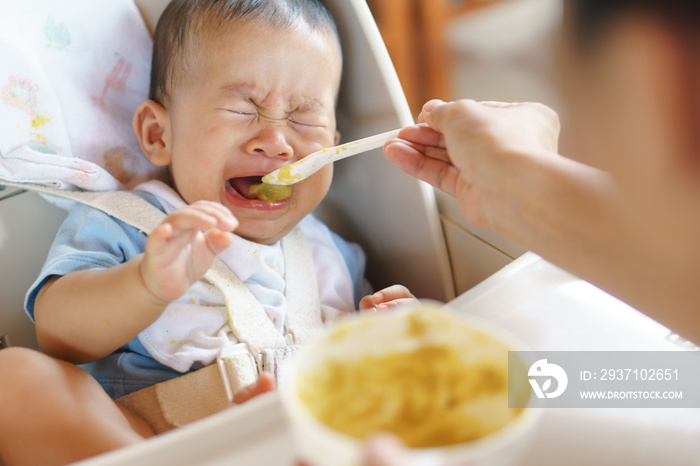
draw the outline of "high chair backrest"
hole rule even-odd
[[[315,213],[345,239],[361,243],[368,256],[367,276],[376,289],[394,283],[405,284],[417,297],[447,300],[453,296],[453,285],[442,232],[431,188],[405,174],[384,159],[381,150],[338,162],[331,192]],[[344,50],[344,74],[339,103],[338,122],[342,140],[346,141],[411,124],[413,120],[399,82],[374,21],[364,0],[325,0],[335,17],[342,37]],[[18,196],[0,203],[0,336],[8,333],[11,344],[35,346],[31,324],[22,310],[25,291],[37,275],[54,234],[66,214],[32,193]],[[134,0],[151,32],[168,0]]]
[[[407,175],[385,159],[380,149],[370,153],[339,162],[331,192],[321,207],[324,214],[329,210],[339,215],[331,217],[323,216],[328,224],[348,238],[361,244],[368,255],[368,277],[376,289],[396,282],[405,285],[418,297],[447,301],[454,296],[454,287],[442,229],[437,211],[433,188]],[[344,46],[344,74],[339,107],[339,125],[344,140],[348,141],[411,124],[413,119],[399,80],[383,41],[365,0],[326,0],[326,4],[336,17]]]

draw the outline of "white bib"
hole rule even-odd
[[[300,343],[308,337],[302,329],[312,327],[315,323],[307,321],[315,315],[321,322],[329,322],[341,313],[354,310],[353,284],[343,258],[326,226],[310,215],[280,242],[270,245],[258,244],[236,236],[232,245],[218,256],[248,290],[233,290],[236,302],[254,298],[262,307],[272,326],[246,315],[248,308],[255,307],[255,303],[232,310],[230,325],[223,294],[214,286],[200,281],[194,284],[183,296],[169,304],[156,322],[139,334],[139,340],[156,360],[180,372],[187,372],[195,364],[210,365],[224,349],[229,354],[238,350],[256,355],[264,348],[284,346],[288,342]],[[186,205],[177,193],[161,182],[150,181],[135,188],[156,195],[168,213]],[[300,235],[308,245],[312,266],[307,268],[302,265],[304,255],[298,246],[286,247],[285,243],[298,244],[291,240],[292,235]],[[293,267],[301,267],[285,280],[286,254]],[[262,325],[272,328],[277,332],[277,337],[257,328]],[[310,277],[303,278],[304,268],[315,270]],[[308,305],[315,302],[317,311],[308,312]],[[318,293],[312,285],[314,274],[318,285]],[[302,282],[291,287],[295,277]]]

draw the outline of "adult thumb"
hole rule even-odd
[[[425,103],[419,116],[418,123],[426,122],[432,128],[437,131],[440,131],[439,127],[439,123],[438,119],[434,117],[434,113],[440,106],[445,105],[444,101],[438,99],[434,99]]]

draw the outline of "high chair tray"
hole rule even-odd
[[[294,446],[277,393],[267,393],[243,404],[136,445],[91,459],[77,463],[81,466],[146,466],[163,465],[174,466],[275,465],[285,466],[295,464],[294,453]]]
[[[453,308],[491,320],[516,334],[535,350],[692,350],[696,348],[673,335],[669,330],[611,296],[555,267],[529,252],[471,290],[450,303]],[[696,465],[700,454],[700,409],[549,409],[544,409],[543,418],[532,445],[522,462],[523,466],[560,465],[574,466],[581,465]],[[81,466],[152,465],[156,464],[212,466],[219,465],[295,465],[294,446],[277,393],[264,395],[245,404],[135,446],[80,463]]]

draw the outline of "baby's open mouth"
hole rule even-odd
[[[249,176],[245,177],[231,178],[228,182],[232,189],[244,198],[250,200],[259,200],[267,202],[278,202],[287,199],[291,196],[292,186],[286,185],[274,185],[262,183],[262,176]]]

